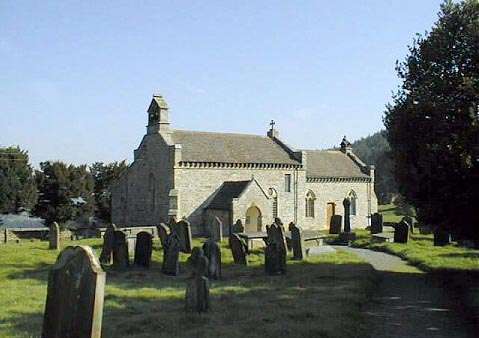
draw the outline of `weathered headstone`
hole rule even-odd
[[[162,246],[163,248],[165,246],[166,240],[171,231],[170,232],[170,228],[165,224],[164,223],[160,223],[157,227],[158,235],[159,238]]]
[[[116,229],[116,227],[114,224],[110,224],[107,228],[103,236],[103,242],[102,249],[100,257],[100,260],[101,264],[111,264],[113,248],[114,240],[114,233]]]
[[[113,267],[117,269],[125,269],[129,267],[129,260],[128,247],[126,239],[126,235],[123,231],[119,230],[114,231],[113,254]]]
[[[371,234],[375,234],[383,232],[383,218],[382,214],[378,213],[374,213],[371,217],[371,231],[370,229]]]
[[[218,217],[214,217],[211,223],[211,230],[210,228],[211,238],[216,242],[221,242],[221,241],[223,237],[223,226],[221,221]]]
[[[152,246],[152,242],[153,238],[152,234],[145,231],[140,231],[137,235],[135,250],[134,263],[135,265],[145,267],[149,267],[151,264]]]
[[[169,275],[175,275],[175,276],[179,274],[179,260],[180,242],[178,236],[175,232],[171,232],[168,236],[166,240],[165,245],[163,249],[164,250],[164,254],[162,266],[162,273]]]
[[[297,260],[301,260],[305,258],[306,258],[306,254],[305,245],[302,233],[302,229],[300,227],[293,224],[295,226],[291,227],[290,227],[293,252],[293,259]]]
[[[268,235],[268,241],[267,246],[265,250],[265,270],[268,275],[286,274],[286,248],[284,236],[284,231],[282,227],[276,223],[272,225],[267,229]]]
[[[394,237],[394,242],[397,243],[406,243],[408,242],[409,232],[409,226],[406,222],[402,221],[395,226]]]
[[[49,273],[48,287],[42,332],[42,338],[100,338],[102,319],[106,273],[102,269],[91,248],[86,246],[77,246],[75,247],[68,247],[61,252]]]
[[[237,264],[248,265],[247,256],[247,248],[245,244],[237,234],[231,234],[229,242],[235,264]]]
[[[180,241],[180,251],[186,253],[191,253],[192,245],[192,237],[191,226],[189,222],[183,219],[176,224],[178,231],[177,233]]]
[[[450,244],[451,240],[451,235],[449,232],[439,228],[434,231],[434,246],[444,246]]]
[[[233,234],[240,233],[244,232],[244,227],[240,219],[238,219],[232,227],[232,229],[231,229]]]
[[[208,278],[204,276],[207,274],[209,262],[208,264],[208,258],[204,256],[202,248],[196,247],[192,251],[191,256],[188,260],[187,264],[191,270],[191,275],[188,279],[185,297],[185,310],[188,312],[202,313],[208,311],[210,307],[209,282]]]
[[[207,276],[208,278],[212,278],[216,280],[221,279],[221,252],[220,247],[215,241],[211,239],[204,243],[202,248],[204,254],[208,259],[209,263],[208,267]]]
[[[53,222],[50,227],[49,238],[49,249],[52,250],[60,250],[60,230],[59,226],[57,222]]]
[[[342,220],[342,216],[340,215],[333,215],[331,221],[331,225],[329,231],[330,234],[338,234],[341,232]]]

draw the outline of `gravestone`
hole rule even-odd
[[[57,222],[53,222],[50,227],[49,238],[49,249],[52,250],[60,250],[60,230],[59,226]]]
[[[170,233],[171,232],[169,227],[165,224],[164,223],[160,223],[157,227],[158,235],[159,238],[162,246],[162,248],[164,248],[166,241],[167,238]]]
[[[439,228],[434,231],[434,246],[444,246],[450,244],[451,240],[451,236],[449,232]]]
[[[342,220],[342,216],[340,215],[335,215],[331,216],[331,223],[329,231],[330,234],[338,234],[341,232]]]
[[[214,217],[211,223],[211,227],[210,231],[211,237],[215,242],[221,242],[221,241],[223,237],[223,226],[221,221],[218,217]]]
[[[237,234],[231,234],[229,242],[230,246],[234,260],[234,263],[237,264],[248,265],[247,256],[247,248],[245,244]]]
[[[208,267],[207,276],[208,278],[212,278],[216,280],[221,279],[221,252],[220,247],[215,241],[211,239],[204,243],[202,248],[204,254],[208,259],[209,263]]]
[[[408,224],[410,231],[411,234],[415,233],[414,232],[414,221],[412,217],[408,216],[404,216],[402,219],[402,221],[404,221]]]
[[[113,253],[113,267],[120,270],[125,269],[129,267],[129,260],[128,247],[126,239],[126,235],[123,231],[119,230],[114,230]]]
[[[191,275],[188,279],[185,297],[185,308],[186,312],[193,312],[198,313],[207,312],[210,307],[209,282],[208,278],[204,276],[207,274],[209,262],[208,264],[208,258],[204,256],[202,248],[196,247],[192,249],[191,257],[188,259],[187,264],[191,271]]]
[[[100,257],[100,263],[103,264],[111,264],[112,258],[113,247],[114,239],[114,232],[116,231],[116,227],[114,224],[110,224],[107,228],[103,236],[103,242],[102,249]]]
[[[171,232],[168,236],[163,249],[164,251],[164,256],[162,266],[162,273],[169,275],[175,275],[175,276],[179,274],[179,260],[180,242],[178,236],[175,232]]]
[[[306,258],[305,244],[302,233],[302,229],[300,227],[293,224],[293,225],[290,229],[291,233],[291,237],[293,252],[293,259],[297,260],[301,260],[305,258]]]
[[[135,265],[145,267],[150,267],[151,264],[152,246],[153,237],[152,234],[145,231],[140,231],[137,235],[135,250],[134,263]]]
[[[282,227],[275,222],[274,224],[267,228],[268,236],[268,241],[267,246],[265,250],[265,270],[267,274],[271,275],[286,274],[286,247],[284,237],[284,231]]]
[[[408,242],[409,232],[409,226],[406,222],[402,221],[395,226],[394,237],[394,242],[397,243],[406,243]]]
[[[238,219],[234,225],[232,227],[232,232],[233,234],[240,233],[244,232],[244,227],[240,219]]]
[[[101,338],[101,330],[106,273],[101,268],[100,264],[91,248],[87,246],[70,246],[63,250],[58,257],[56,262],[50,269],[48,281],[48,287],[42,332],[42,338]]]
[[[191,226],[189,222],[183,219],[176,224],[178,237],[179,237],[180,245],[180,251],[186,253],[191,253],[192,243],[192,239]]]
[[[383,218],[382,214],[378,213],[374,213],[371,217],[371,231],[370,229],[371,234],[375,234],[383,232]]]
[[[350,204],[351,204],[350,200],[346,198],[346,199],[343,200],[344,212],[344,232],[348,233],[351,232],[350,217]]]

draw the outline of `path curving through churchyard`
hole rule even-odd
[[[472,323],[462,316],[458,310],[461,306],[455,298],[441,287],[430,275],[410,266],[398,257],[384,253],[370,250],[340,246],[334,248],[347,251],[355,254],[360,258],[370,263],[377,272],[377,278],[371,301],[362,311],[368,328],[368,334],[363,338],[464,338],[479,337],[479,333]]]

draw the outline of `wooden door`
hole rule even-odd
[[[331,227],[332,216],[335,215],[335,203],[329,202],[331,203],[327,203],[327,216],[326,223],[329,230]]]

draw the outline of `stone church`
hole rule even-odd
[[[222,220],[224,235],[228,234],[233,224],[240,220],[246,231],[261,231],[278,216],[285,225],[293,221],[304,229],[329,229],[332,214],[344,214],[343,199],[350,199],[351,228],[363,228],[369,225],[371,214],[377,212],[377,200],[374,190],[374,166],[364,164],[353,152],[349,143],[344,137],[339,150],[296,150],[280,139],[273,122],[267,136],[178,130],[171,129],[168,117],[169,111],[168,105],[162,96],[154,95],[148,110],[148,122],[147,131],[139,146],[134,152],[134,160],[126,173],[112,186],[112,221],[118,226],[131,226],[154,225],[168,221],[170,217],[185,218],[191,223],[194,234],[204,234],[215,215]]]

